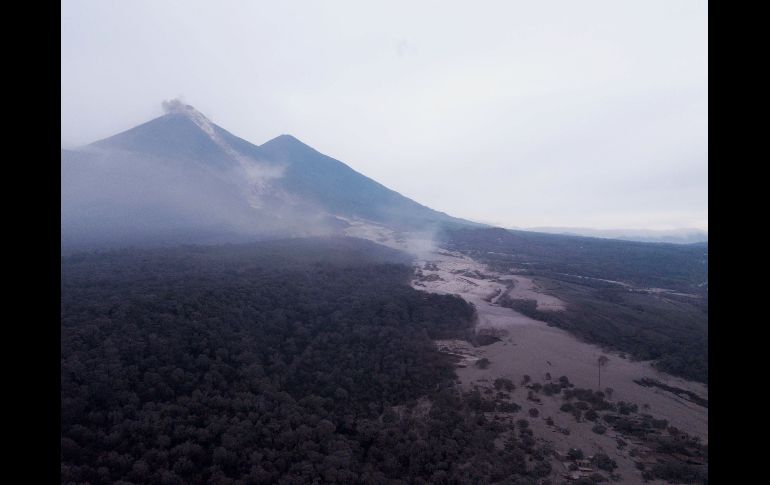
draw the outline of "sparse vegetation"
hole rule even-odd
[[[653,379],[647,377],[633,381],[643,387],[656,387],[675,394],[683,398],[693,402],[701,406],[708,408],[708,400],[701,397],[693,392],[663,383]]]
[[[599,411],[610,409],[613,407],[611,403],[604,398],[605,396],[603,392],[588,389],[578,388],[573,388],[571,389],[566,389],[562,392],[564,400],[578,400],[578,402],[574,405],[580,409],[586,410],[590,408]]]
[[[584,458],[584,454],[582,450],[578,448],[572,448],[568,451],[567,455],[568,459],[572,460],[572,461]]]
[[[562,390],[562,388],[560,385],[553,383],[547,383],[542,387],[543,393],[547,396],[551,396],[555,394],[559,394]]]
[[[501,412],[511,413],[514,412],[518,412],[521,408],[521,406],[515,403],[511,402],[499,402],[497,405],[497,410]]]
[[[623,401],[619,401],[617,404],[617,409],[620,414],[624,415],[628,415],[632,413],[636,413],[638,410],[638,405],[633,403],[627,403]]]
[[[576,422],[581,422],[582,420],[582,411],[579,409],[576,408],[572,410],[572,414]]]
[[[650,471],[650,475],[651,479],[659,479],[672,482],[685,483],[702,483],[704,479],[707,479],[707,472],[705,468],[672,461],[655,464]]]
[[[446,233],[445,243],[455,250],[463,252],[487,264],[494,270],[506,273],[513,267],[527,266],[530,277],[535,277],[548,291],[567,303],[567,311],[555,312],[538,310],[535,300],[519,300],[503,295],[496,301],[531,317],[572,332],[584,340],[606,346],[630,355],[639,360],[654,360],[660,370],[690,379],[708,383],[708,308],[707,291],[700,284],[708,279],[707,246],[688,246],[652,244],[550,235],[493,229],[463,229]],[[628,287],[601,280],[621,281],[641,288],[665,288],[696,295],[695,299],[667,293],[665,302],[657,294],[640,291],[629,291]]]
[[[515,388],[515,386],[511,380],[506,378],[496,378],[493,383],[494,388],[500,390],[504,390],[508,392],[512,392]]]

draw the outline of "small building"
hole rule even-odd
[[[580,468],[589,468],[591,467],[591,463],[589,459],[581,459],[575,460],[576,465]]]
[[[556,450],[558,451],[554,451],[554,457],[558,460],[563,462],[569,460],[569,455],[565,452],[560,451]]]
[[[582,471],[576,470],[578,471],[571,471],[573,472],[563,474],[563,477],[569,480],[577,480],[582,479],[589,478],[590,474]]]

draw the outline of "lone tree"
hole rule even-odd
[[[599,380],[599,389],[601,389],[601,368],[606,365],[609,361],[608,357],[604,355],[602,355],[598,358]]]

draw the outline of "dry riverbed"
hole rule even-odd
[[[581,448],[587,456],[600,452],[605,453],[615,460],[624,483],[643,483],[642,477],[629,454],[634,444],[618,449],[617,434],[610,428],[604,435],[594,434],[592,421],[576,422],[572,415],[558,410],[564,401],[557,395],[548,397],[540,393],[536,402],[527,399],[528,389],[520,384],[526,375],[534,382],[545,384],[565,375],[577,388],[599,389],[613,388],[612,400],[637,403],[640,413],[647,413],[701,439],[704,444],[708,442],[708,409],[670,392],[653,387],[644,387],[634,382],[646,376],[668,385],[693,392],[707,400],[708,392],[704,385],[683,380],[657,371],[647,362],[634,362],[581,341],[564,331],[495,304],[500,295],[507,292],[515,298],[536,300],[541,310],[562,311],[566,305],[555,297],[542,293],[530,279],[522,276],[500,275],[489,272],[483,265],[461,254],[441,251],[416,262],[417,278],[412,282],[415,289],[446,294],[456,294],[475,305],[478,315],[477,332],[493,332],[502,338],[496,342],[479,348],[458,340],[437,342],[439,349],[461,358],[456,371],[463,388],[470,390],[477,387],[482,391],[493,390],[493,381],[499,377],[511,379],[518,387],[511,393],[511,400],[522,406],[522,410],[514,414],[515,419],[523,418],[529,419],[536,438],[551,443],[554,449],[565,452],[571,448]],[[610,360],[601,370],[601,388],[599,384],[598,357],[606,355]],[[480,368],[475,362],[484,357],[490,361],[488,368]],[[560,474],[565,471],[560,463],[553,461],[554,472]],[[527,414],[530,408],[538,409],[538,418],[532,418]],[[554,425],[545,424],[548,417],[553,419]]]
[[[691,392],[707,400],[709,391],[706,386],[658,372],[648,362],[634,361],[579,340],[567,332],[532,319],[495,303],[502,295],[509,294],[512,298],[536,300],[539,310],[564,311],[566,303],[541,291],[531,279],[518,275],[503,275],[490,272],[484,265],[461,254],[432,247],[428,238],[402,237],[385,228],[357,221],[348,231],[349,235],[371,239],[386,245],[410,252],[416,256],[413,287],[421,291],[458,295],[476,307],[478,318],[475,332],[496,336],[493,344],[476,347],[462,340],[436,341],[439,350],[458,357],[457,375],[464,390],[478,389],[488,395],[494,395],[493,382],[498,378],[509,378],[517,387],[510,393],[510,400],[520,405],[521,411],[498,417],[513,421],[524,418],[530,421],[536,440],[550,443],[555,450],[565,452],[571,448],[580,448],[587,455],[605,453],[616,461],[623,483],[644,483],[634,463],[640,458],[628,456],[633,448],[643,449],[641,444],[626,439],[627,446],[618,447],[618,435],[609,427],[604,435],[593,433],[591,421],[577,422],[571,414],[560,411],[563,400],[560,395],[548,396],[538,392],[538,401],[527,400],[529,390],[522,383],[526,375],[534,383],[545,384],[566,376],[575,387],[597,390],[612,388],[611,400],[631,402],[639,405],[639,413],[647,413],[698,438],[705,445],[708,441],[708,409],[672,392],[654,386],[644,387],[633,381],[647,377],[669,386]],[[553,478],[561,477],[566,472],[561,463],[553,458]],[[603,355],[610,359],[601,369],[601,387],[598,360]],[[489,365],[484,369],[475,364],[482,358],[488,359]],[[529,417],[530,408],[538,409],[538,417]],[[554,421],[551,426],[545,420],[550,417]]]

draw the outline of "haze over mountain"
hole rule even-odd
[[[191,106],[175,100],[164,103],[165,115],[123,132],[78,149],[61,151],[62,195],[62,241],[64,245],[82,242],[137,242],[142,240],[167,241],[185,240],[218,242],[260,236],[325,235],[347,225],[347,220],[360,218],[400,229],[420,230],[440,226],[480,225],[436,211],[411,200],[363,175],[341,162],[318,152],[290,135],[281,135],[259,146],[238,137],[213,123]]]
[[[574,235],[601,238],[645,242],[671,243],[678,244],[691,244],[708,242],[708,232],[699,229],[687,228],[664,230],[640,229],[601,229],[577,227],[532,227],[524,230],[553,234]]]

